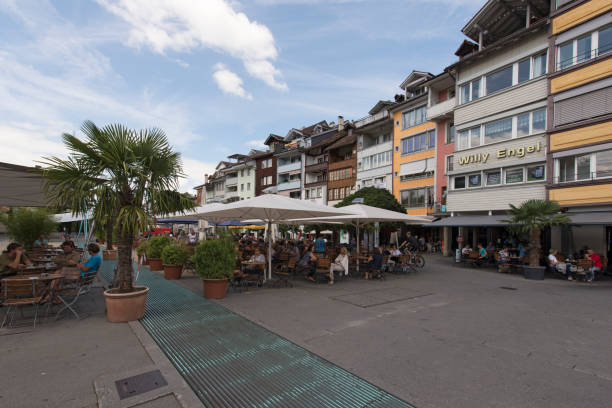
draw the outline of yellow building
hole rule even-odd
[[[404,100],[394,106],[391,111],[394,123],[393,138],[393,193],[398,200],[406,209],[407,214],[416,215],[425,215],[433,213],[435,197],[435,169],[436,165],[435,148],[436,137],[435,128],[435,122],[426,122],[427,96],[427,91],[423,83],[433,77],[430,73],[413,71],[400,86],[405,92]]]
[[[551,34],[549,40],[550,71],[549,84],[550,93],[547,118],[549,135],[548,168],[548,198],[559,202],[568,212],[577,228],[572,228],[572,235],[564,239],[561,234],[553,234],[552,246],[570,250],[587,245],[608,259],[612,254],[610,243],[612,239],[612,13],[612,1],[608,0],[572,1],[558,1],[553,5]]]

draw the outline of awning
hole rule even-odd
[[[568,212],[564,213],[571,218],[571,225],[612,225],[612,212],[593,212],[577,213],[572,213]]]
[[[157,219],[157,223],[160,224],[197,224],[199,220],[195,219]]]
[[[400,176],[403,176],[417,174],[433,171],[435,170],[435,162],[434,158],[429,158],[401,164],[400,167]]]
[[[40,174],[32,173],[33,168],[5,163],[0,163],[0,185],[3,187],[0,195],[0,206],[31,207],[43,207],[47,206],[47,198],[44,193],[43,188],[43,180]]]
[[[474,215],[472,216],[453,216],[440,219],[429,224],[423,225],[426,227],[490,227],[497,226],[502,227],[511,225],[502,221],[511,218],[507,215],[482,215],[480,216]]]

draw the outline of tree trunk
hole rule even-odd
[[[532,227],[529,233],[529,243],[530,247],[529,254],[529,266],[540,266],[539,257],[541,244],[540,241],[540,231],[538,228]]]
[[[132,281],[133,272],[132,257],[132,249],[134,238],[131,234],[120,233],[117,244],[118,248],[118,262],[115,280],[119,285],[119,292],[130,292],[133,290]]]
[[[108,219],[105,226],[106,236],[106,248],[107,250],[111,250],[113,249],[112,245],[113,235],[113,226],[112,219]]]

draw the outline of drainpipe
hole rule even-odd
[[[527,4],[526,11],[526,27],[528,28],[530,25],[531,10],[531,6],[528,2]]]

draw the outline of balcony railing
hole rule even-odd
[[[572,66],[598,57],[612,52],[612,45],[607,45],[602,48],[588,50],[584,52],[563,60],[559,60],[556,65],[556,72]]]
[[[432,120],[440,118],[451,113],[454,109],[456,105],[456,100],[454,97],[444,101],[436,104],[432,106],[427,108],[427,120]]]
[[[301,169],[301,161],[295,161],[297,162],[283,164],[279,164],[277,168],[277,173],[281,173],[293,171],[300,169]]]
[[[559,184],[575,182],[584,182],[591,181],[595,180],[608,179],[612,182],[612,171],[600,171],[595,172],[587,172],[562,176],[553,177],[552,181],[554,185],[555,184]]]
[[[389,111],[385,110],[372,115],[368,116],[358,120],[354,122],[355,127],[358,128],[363,127],[370,124],[380,120],[383,119],[389,118]]]
[[[306,172],[317,172],[325,170],[327,170],[328,164],[327,162],[322,162],[324,163],[317,163],[309,165],[306,166],[305,169]]]
[[[227,199],[229,198],[238,197],[239,194],[238,191],[226,191],[224,195],[224,198]]]
[[[225,185],[228,186],[233,185],[237,185],[238,181],[238,177],[227,177],[225,180]]]
[[[299,180],[295,180],[284,182],[279,182],[277,185],[277,190],[280,191],[293,189],[297,189],[301,188],[301,180],[297,179]]]

